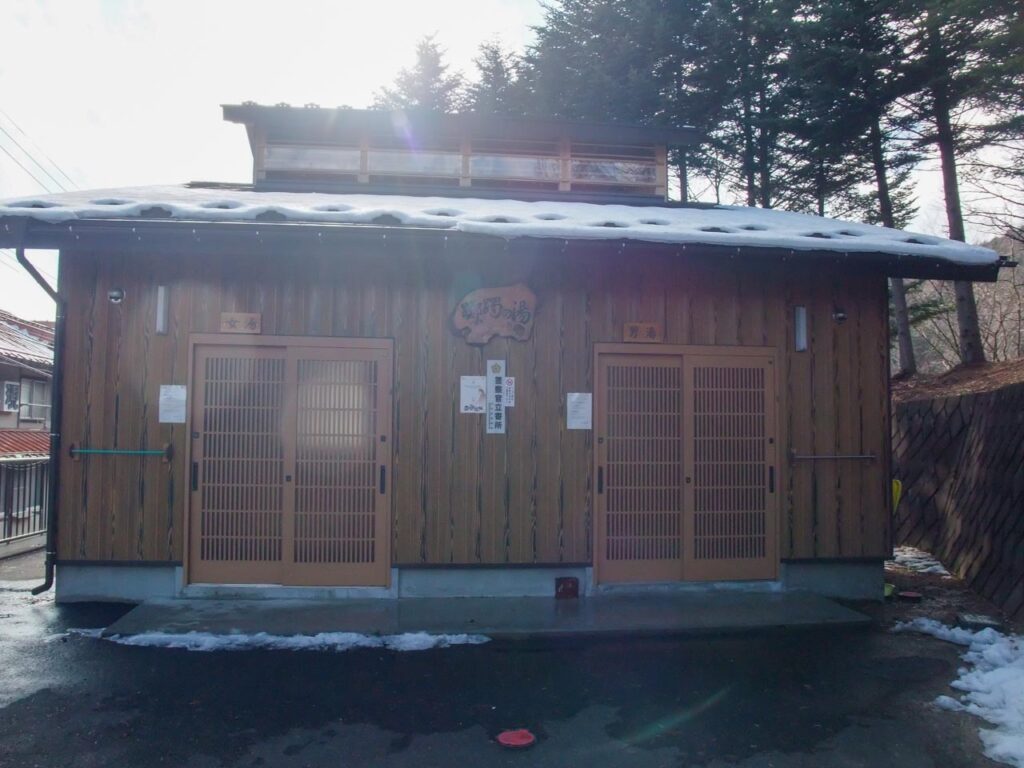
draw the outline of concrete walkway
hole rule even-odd
[[[339,632],[388,635],[416,632],[436,634],[473,633],[499,638],[658,634],[688,635],[790,629],[863,626],[871,623],[869,617],[822,597],[804,593],[685,593],[601,596],[559,601],[549,598],[434,598],[325,601],[274,600],[154,600],[141,604],[104,630],[104,636],[127,636],[150,632],[178,634],[194,631],[223,634],[264,632],[284,636]]]

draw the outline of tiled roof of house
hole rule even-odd
[[[48,369],[53,365],[53,329],[43,324],[26,321],[0,309],[0,362],[19,364]]]
[[[32,456],[44,456],[49,454],[49,433],[45,431],[32,430],[5,429],[0,431],[0,457],[19,456],[23,455]]]

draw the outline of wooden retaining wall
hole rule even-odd
[[[975,590],[1001,607],[1012,617],[1024,617],[1024,382],[989,392],[903,403],[894,407],[893,420],[894,473],[904,484],[903,499],[895,512],[894,532],[897,544],[915,546],[931,552]]]

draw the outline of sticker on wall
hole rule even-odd
[[[184,424],[186,420],[187,387],[183,385],[160,385],[158,403],[158,422],[164,424]]]
[[[571,430],[592,430],[592,393],[567,393],[567,406],[566,410],[567,420],[567,428]]]
[[[505,434],[505,410],[504,391],[506,362],[502,360],[487,360],[487,417],[486,434]]]
[[[460,413],[467,414],[482,413],[486,412],[487,398],[486,376],[460,376]]]
[[[515,406],[515,377],[505,377],[504,382],[504,404],[506,408]]]
[[[531,335],[537,300],[535,294],[523,283],[493,288],[482,288],[468,294],[458,302],[452,314],[452,322],[456,332],[464,336],[468,344],[485,344],[495,336],[511,338],[520,341],[528,340]]]

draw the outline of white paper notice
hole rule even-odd
[[[487,360],[487,415],[486,434],[505,434],[505,405],[504,400],[505,360]]]
[[[504,382],[504,405],[507,407],[515,407],[515,377],[505,377]]]
[[[158,404],[158,423],[173,424],[182,424],[186,422],[187,387],[183,385],[160,385]]]
[[[486,377],[482,376],[460,376],[460,413],[485,413],[487,401]]]
[[[567,428],[571,430],[592,430],[592,393],[567,393]]]

